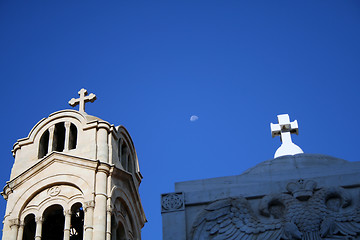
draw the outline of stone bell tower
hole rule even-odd
[[[13,155],[15,159],[10,178],[3,190],[2,195],[7,201],[6,213],[4,219],[3,240],[28,240],[32,239],[41,240],[116,240],[141,239],[141,229],[146,221],[138,191],[142,176],[139,170],[138,159],[132,140],[127,130],[122,126],[117,127],[101,119],[85,113],[85,102],[93,102],[97,97],[93,94],[87,95],[85,88],[79,91],[80,98],[70,100],[70,106],[79,105],[79,111],[73,110],[64,110],[53,113],[38,122],[32,129],[27,137],[19,140],[14,144]]]

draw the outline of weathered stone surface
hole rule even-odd
[[[190,240],[209,239],[296,239],[310,240],[331,239],[360,239],[360,162],[350,162],[340,159],[324,155],[310,154],[299,154],[291,156],[285,156],[263,162],[237,176],[224,177],[176,183],[175,192],[183,192],[185,199],[185,209],[177,214],[183,214],[185,228],[182,232],[167,223],[171,221],[167,212],[163,212],[163,226],[164,236],[173,236],[170,232],[176,232],[178,237],[168,238],[174,240],[179,239],[183,236]],[[172,218],[179,217],[172,213]]]

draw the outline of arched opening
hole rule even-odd
[[[116,219],[114,214],[112,214],[111,219],[111,240],[116,240],[117,236],[116,237],[117,224]]]
[[[115,235],[113,239],[114,240],[133,239],[137,239],[138,235],[138,234],[134,228],[133,216],[132,215],[126,203],[122,198],[119,197],[115,199],[114,206],[114,212],[117,217],[118,217],[118,221],[113,220],[114,222],[114,227],[113,232]]]
[[[133,163],[131,155],[129,153],[128,158],[128,171],[132,173],[133,171]]]
[[[57,123],[55,126],[54,132],[53,143],[52,150],[55,151],[61,152],[64,150],[65,136],[65,129],[64,122],[60,122],[62,123]]]
[[[69,140],[69,150],[74,149],[76,148],[77,142],[77,129],[75,125],[71,123],[70,127]]]
[[[121,149],[121,163],[125,171],[126,169],[126,172],[128,168],[127,167],[127,160],[128,150],[127,146],[125,142],[123,142]]]
[[[83,238],[84,218],[84,213],[83,208],[81,203],[77,203],[73,205],[71,209],[72,214],[71,216],[70,235],[70,240],[82,240]]]
[[[120,138],[118,142],[118,160],[121,161],[121,151],[122,143],[122,139]]]
[[[26,216],[24,220],[24,228],[22,240],[34,240],[36,231],[36,225],[35,218],[34,214],[30,214]]]
[[[126,237],[125,229],[123,225],[122,226],[121,222],[119,222],[116,230],[116,236],[115,240],[127,240]]]
[[[43,215],[44,221],[42,227],[42,235],[41,240],[63,240],[64,230],[64,223],[65,219],[62,206],[58,205],[52,205],[46,209]]]
[[[38,157],[39,159],[45,156],[48,152],[49,136],[49,132],[50,131],[46,130],[41,137],[39,143],[39,148]]]

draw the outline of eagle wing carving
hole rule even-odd
[[[327,212],[326,217],[321,224],[320,229],[321,237],[345,236],[350,237],[357,237],[360,233],[360,204],[358,203],[351,207],[352,203],[352,199],[350,195],[346,193],[343,189],[338,187],[339,188],[332,188],[326,189],[325,202],[327,206]]]
[[[264,239],[268,240],[291,239],[301,239],[301,234],[298,230],[295,224],[282,222],[280,219],[272,219],[272,221],[262,223],[253,211],[248,202],[244,197],[239,197],[237,198],[229,198],[216,201],[207,206],[198,216],[194,222],[191,234],[192,236],[191,240],[233,240],[237,239],[248,240]]]

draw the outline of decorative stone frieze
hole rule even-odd
[[[277,240],[281,239],[285,240],[300,239],[305,240],[338,239],[358,239],[360,236],[360,204],[358,197],[352,197],[344,188],[338,187],[326,187],[315,190],[316,182],[311,180],[307,181],[301,180],[297,182],[291,182],[286,187],[292,191],[285,193],[279,193],[267,195],[262,198],[258,209],[254,209],[249,200],[242,196],[227,198],[211,202],[199,213],[192,226],[191,240],[206,239],[258,239]]]
[[[184,210],[185,204],[184,197],[184,193],[182,192],[175,192],[177,193],[172,193],[162,194],[161,199],[161,205],[162,213],[168,212],[179,211]]]

